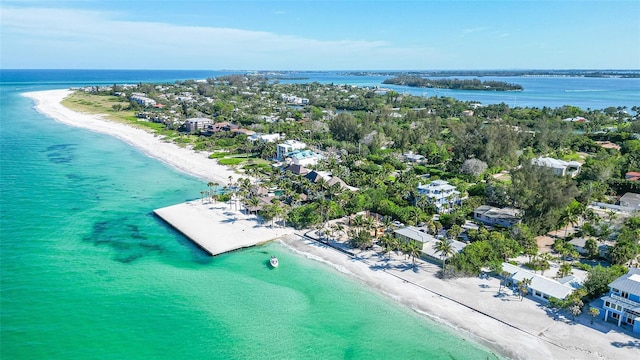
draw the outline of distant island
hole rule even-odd
[[[591,77],[614,78],[640,78],[640,71],[636,70],[435,70],[433,71],[354,71],[343,73],[344,75],[359,76],[404,76],[431,77],[471,76],[478,77],[492,76],[493,77],[513,77],[517,76],[538,77]]]
[[[415,76],[407,76],[403,75],[387,79],[383,81],[383,84],[387,84],[400,85],[412,87],[437,88],[445,89],[464,90],[504,91],[519,91],[524,90],[522,86],[518,84],[507,83],[500,81],[483,81],[476,79],[432,79]]]

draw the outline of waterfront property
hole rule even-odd
[[[317,165],[322,158],[321,154],[317,154],[310,150],[306,149],[304,150],[295,150],[287,154],[285,160],[289,163],[296,165],[303,166],[312,166]]]
[[[640,269],[636,268],[630,268],[628,273],[618,278],[609,284],[610,291],[606,296],[602,297],[604,313],[604,320],[609,322],[611,318],[619,326],[625,324],[631,327],[634,333],[640,334]]]
[[[515,285],[519,284],[525,279],[531,279],[530,283],[527,287],[527,291],[535,298],[547,303],[552,298],[563,300],[573,292],[577,288],[581,286],[579,281],[573,277],[568,277],[564,278],[559,281],[545,277],[520,267],[504,262],[501,269],[509,274],[508,281]]]
[[[498,208],[487,205],[482,205],[475,209],[473,215],[475,220],[479,221],[485,224],[485,225],[509,228],[521,222],[521,213],[518,209],[510,208]]]
[[[276,149],[276,160],[283,161],[287,156],[287,155],[296,150],[302,150],[306,148],[306,144],[302,142],[295,140],[287,140],[282,143],[277,144]]]
[[[429,234],[423,229],[412,226],[408,226],[394,230],[394,236],[398,239],[405,242],[412,242],[417,244],[421,249],[422,254],[423,254],[431,260],[442,261],[442,255],[436,251],[435,247],[438,240],[433,236]],[[459,241],[453,240],[451,243],[455,254],[459,252],[467,245],[464,243]]]
[[[450,185],[446,180],[435,180],[430,183],[425,185],[419,184],[417,188],[419,194],[423,195],[427,198],[429,203],[435,205],[439,213],[448,212],[454,204],[460,204],[460,192],[456,190],[456,186]]]
[[[576,161],[569,161],[569,162],[561,160],[548,157],[540,157],[538,158],[532,159],[532,164],[539,166],[547,167],[552,169],[555,175],[560,176],[567,176],[576,177],[580,173],[582,164]]]
[[[190,118],[185,121],[184,126],[187,132],[191,133],[195,133],[206,128],[209,125],[213,124],[215,122],[211,119],[205,118]]]

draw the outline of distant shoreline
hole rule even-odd
[[[147,155],[163,162],[182,172],[207,181],[213,181],[223,185],[228,183],[229,176],[236,180],[240,176],[227,167],[219,164],[215,159],[209,159],[207,154],[179,146],[172,142],[165,141],[160,137],[148,131],[121,123],[106,120],[100,115],[79,113],[71,110],[61,104],[62,100],[70,94],[71,90],[65,89],[61,90],[51,90],[23,93],[24,96],[36,101],[36,110],[54,119],[67,125],[86,129],[96,132],[107,134],[122,140],[142,151]]]

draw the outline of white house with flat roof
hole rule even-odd
[[[439,212],[448,212],[452,205],[460,203],[460,192],[456,190],[456,186],[450,185],[446,180],[435,180],[430,183],[425,185],[419,184],[417,188],[418,193],[425,196],[431,204],[434,204],[437,208]]]
[[[567,176],[576,177],[580,173],[582,164],[576,161],[569,161],[569,162],[561,160],[548,157],[540,157],[531,160],[532,164],[534,165],[547,167],[552,169],[555,175],[560,176]]]
[[[288,154],[296,150],[302,150],[306,148],[306,144],[302,142],[295,140],[287,140],[282,143],[277,144],[276,148],[277,152],[276,158],[281,161],[285,159]]]
[[[291,152],[286,155],[286,161],[290,161],[293,164],[307,167],[315,165],[322,159],[322,156],[311,151],[311,150],[306,149],[304,150],[295,150]]]

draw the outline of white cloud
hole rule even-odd
[[[61,9],[3,7],[1,11],[3,42],[3,67],[39,67],[139,68],[262,69],[337,69],[360,68],[401,68],[434,67],[429,63],[442,61],[435,50],[425,47],[398,48],[384,41],[365,41],[344,39],[320,40],[267,32],[228,28],[193,26],[183,26],[154,22],[139,22],[118,20],[116,13]]]

